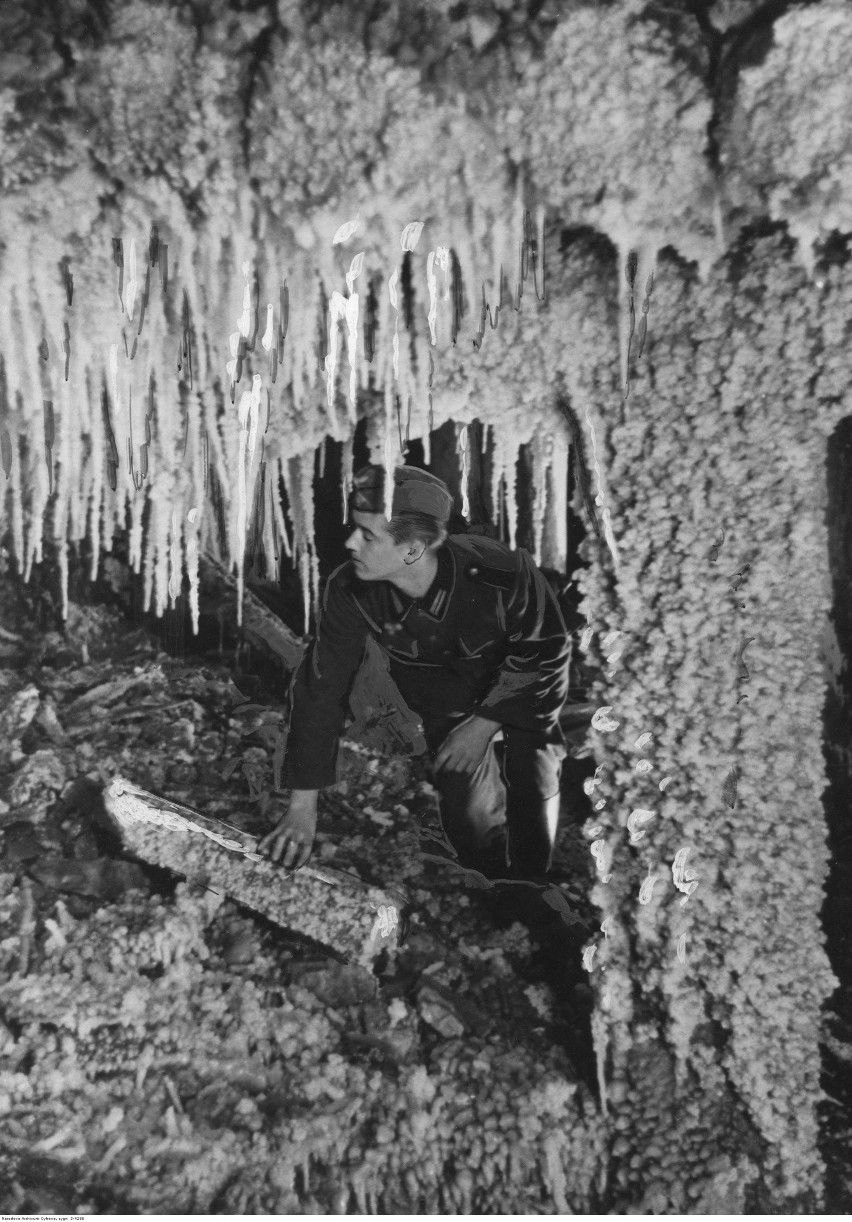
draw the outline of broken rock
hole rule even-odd
[[[21,739],[25,731],[35,716],[40,703],[40,694],[35,685],[31,684],[12,695],[0,709],[0,771],[14,766],[23,760],[24,754],[21,749]]]
[[[30,822],[25,820],[17,820],[6,825],[3,830],[3,860],[6,865],[13,866],[19,863],[33,860],[44,854],[44,848],[38,839],[34,825]]]
[[[64,712],[67,719],[81,718],[96,710],[100,710],[112,705],[124,698],[131,689],[145,683],[145,678],[134,675],[107,681],[91,688],[75,699],[67,706]]]
[[[252,964],[260,950],[258,935],[253,923],[243,920],[232,920],[227,926],[224,934],[222,950],[222,957],[227,966],[236,966]]]
[[[42,701],[33,723],[39,726],[49,740],[56,746],[63,746],[67,740],[67,735],[57,716],[52,697],[47,697]]]
[[[455,1038],[464,1034],[466,1026],[453,1002],[446,992],[430,981],[421,985],[417,994],[417,1008],[423,1021],[445,1038]]]
[[[29,756],[17,771],[9,790],[8,800],[12,808],[26,808],[32,818],[43,814],[43,807],[52,802],[65,786],[67,779],[67,772],[64,762],[55,751],[48,749],[41,749]]]
[[[72,893],[106,901],[115,899],[128,890],[147,887],[147,880],[143,870],[134,863],[108,858],[77,860],[54,856],[34,862],[28,869],[29,874],[43,885],[57,891]]]
[[[308,989],[323,1002],[333,1008],[340,1008],[374,1001],[377,990],[376,978],[363,968],[355,965],[337,965],[317,969],[312,965],[307,971],[300,971],[295,963],[291,968],[291,972],[301,986]]]

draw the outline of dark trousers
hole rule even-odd
[[[523,878],[543,874],[550,868],[559,812],[561,763],[565,756],[564,739],[558,726],[549,734],[535,733],[502,726],[503,744],[491,741],[477,769],[469,774],[434,768],[433,778],[439,797],[443,831],[457,853],[460,864],[500,874],[500,857],[510,876]],[[457,719],[424,720],[425,737],[432,761],[450,730],[461,721]]]

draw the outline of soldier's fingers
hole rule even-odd
[[[291,843],[289,834],[285,831],[279,831],[271,836],[271,843],[269,851],[269,855],[274,862],[289,867],[288,858],[291,851]]]
[[[259,840],[257,847],[258,851],[273,857],[276,845],[277,834],[274,832],[270,832]]]
[[[286,841],[282,837],[277,838],[271,851],[270,852],[270,856],[274,862],[281,865],[286,848]]]
[[[283,862],[285,868],[292,869],[295,867],[303,847],[300,842],[291,839],[287,841]]]
[[[296,870],[302,867],[310,856],[312,849],[312,840],[305,841],[300,838],[291,840],[288,857],[287,868]]]

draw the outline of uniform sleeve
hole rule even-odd
[[[290,725],[282,776],[284,787],[298,789],[319,789],[335,784],[338,748],[347,712],[347,700],[362,659],[369,629],[338,570],[328,579],[314,636],[293,677],[290,687],[291,710]]]
[[[568,671],[571,649],[570,638],[553,590],[525,550],[519,548],[519,576],[506,612],[508,652],[495,674],[494,682],[475,710],[482,717],[524,730],[547,733],[556,725],[568,691]]]

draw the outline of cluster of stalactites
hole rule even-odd
[[[520,444],[530,443],[535,480],[534,531],[536,555],[563,562],[567,456],[559,430],[555,435],[545,405],[534,411],[498,412],[472,390],[481,347],[501,344],[501,276],[505,307],[539,308],[530,287],[520,302],[523,216],[515,229],[508,223],[469,238],[456,225],[443,234],[416,223],[401,228],[395,250],[359,248],[357,227],[347,226],[315,249],[277,249],[230,237],[212,258],[208,241],[194,231],[136,230],[95,249],[80,266],[30,234],[29,258],[6,259],[0,269],[0,331],[5,377],[3,514],[25,576],[42,556],[44,522],[49,505],[67,606],[67,546],[89,536],[93,576],[118,531],[127,529],[131,564],[144,575],[145,606],[160,615],[187,587],[194,624],[198,623],[198,562],[210,550],[236,567],[241,586],[247,558],[262,549],[270,561],[292,553],[305,593],[305,627],[319,591],[313,503],[314,454],[327,435],[344,444],[344,472],[351,470],[353,433],[371,387],[381,388],[380,409],[368,408],[368,441],[372,458],[391,468],[403,460],[408,440],[422,438],[428,464],[430,431],[456,420],[462,499],[465,511],[470,452],[467,425],[476,418],[488,426],[493,442],[494,513],[515,541],[517,522],[515,467]],[[289,524],[278,493],[283,483],[289,505]],[[480,294],[491,309],[480,319]]]

